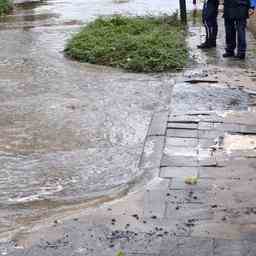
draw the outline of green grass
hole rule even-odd
[[[0,0],[0,16],[2,16],[2,15],[7,13],[12,7],[12,5],[10,1],[8,0]]]
[[[132,71],[139,72],[157,72],[173,70],[183,68],[187,62],[188,56],[188,51],[185,39],[185,29],[180,24],[176,15],[170,16],[165,15],[160,17],[154,17],[150,16],[142,17],[134,17],[116,16],[99,18],[82,29],[79,33],[75,34],[67,44],[64,52],[70,57],[83,62],[104,65],[121,68]]]

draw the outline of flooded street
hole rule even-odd
[[[71,0],[69,1],[43,1],[16,5],[12,13],[1,19],[0,28],[0,185],[0,237],[5,238],[8,232],[25,230],[34,224],[61,211],[71,209],[76,204],[117,191],[125,191],[131,182],[140,174],[137,167],[149,123],[153,112],[169,107],[173,80],[170,75],[150,75],[126,73],[108,68],[80,64],[67,59],[62,55],[66,40],[79,29],[80,25],[98,16],[116,13],[139,14],[166,12],[173,12],[178,6],[165,0],[153,1],[125,1]]]

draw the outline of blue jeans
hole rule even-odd
[[[226,52],[228,52],[233,53],[237,46],[237,54],[245,54],[247,45],[246,42],[246,30],[247,20],[245,19],[241,19],[237,20],[233,19],[225,19],[226,42]]]

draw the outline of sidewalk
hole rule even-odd
[[[172,102],[170,111],[155,113],[149,129],[139,167],[145,172],[140,182],[146,184],[138,190],[136,189],[125,197],[107,204],[86,210],[68,220],[53,220],[53,225],[28,234],[18,235],[9,246],[17,249],[7,255],[48,255],[52,255],[133,256],[193,256],[256,256],[256,171],[256,115],[254,107],[256,103],[256,87],[254,83],[256,76],[256,71],[248,70],[248,65],[252,68],[255,61],[250,54],[253,50],[249,50],[249,58],[243,65],[239,63],[221,59],[220,53],[224,47],[220,38],[218,50],[202,54],[196,50],[192,52],[202,60],[199,68],[187,70],[177,81],[172,91]],[[189,176],[198,176],[198,183],[194,185],[187,185],[184,180]],[[216,62],[212,63],[214,53],[218,56]],[[193,27],[192,33],[198,33],[198,27]],[[207,61],[215,65],[206,65]],[[195,43],[192,36],[190,40]]]

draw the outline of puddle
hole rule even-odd
[[[239,90],[231,90],[227,88],[217,86],[213,86],[209,84],[195,84],[179,83],[174,86],[173,93],[172,107],[173,113],[186,113],[191,112],[191,108],[194,111],[212,111],[241,110],[247,110],[248,106],[249,98],[248,94]]]

